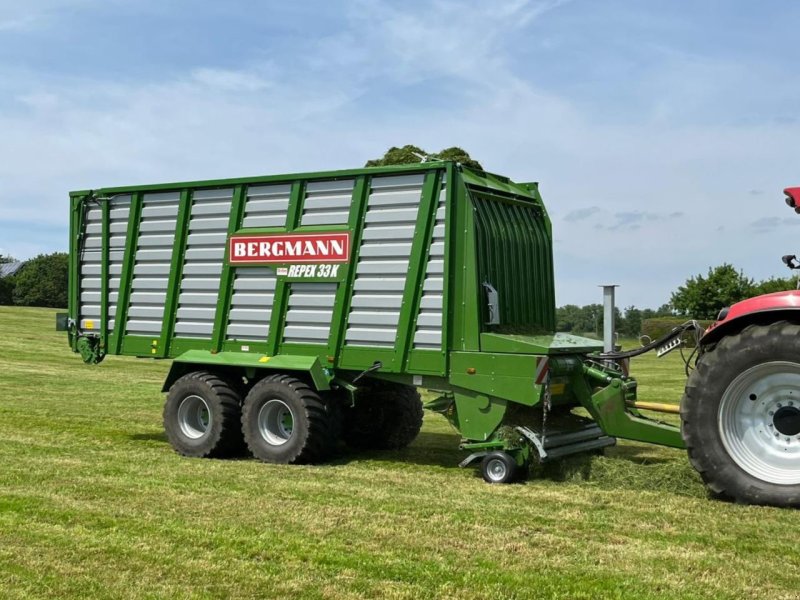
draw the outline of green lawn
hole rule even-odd
[[[489,487],[473,470],[459,469],[458,437],[438,415],[428,415],[420,438],[407,451],[344,456],[330,464],[309,467],[264,465],[254,460],[201,460],[182,458],[171,450],[162,433],[160,387],[169,363],[111,357],[99,366],[86,366],[68,350],[64,334],[54,332],[54,311],[0,307],[0,335],[3,359],[0,368],[0,598],[162,598],[702,598],[800,598],[800,522],[797,511],[734,505],[710,500],[682,451],[624,443],[600,456],[552,466],[525,484]],[[684,379],[681,359],[674,353],[663,359],[637,358],[631,368],[640,379],[641,400],[678,402]]]

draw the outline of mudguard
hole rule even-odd
[[[701,341],[703,345],[716,342],[730,331],[737,331],[752,323],[762,323],[795,317],[800,320],[800,290],[791,290],[762,295],[739,302],[722,311],[716,322],[707,328]],[[800,195],[800,188],[796,189]]]
[[[784,189],[784,193],[793,203],[793,207],[800,207],[800,187],[792,187]]]

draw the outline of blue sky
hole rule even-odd
[[[538,180],[554,222],[557,302],[582,304],[600,300],[597,283],[619,283],[618,302],[657,307],[688,276],[727,260],[756,278],[785,274],[778,257],[794,251],[800,220],[782,204],[782,187],[800,184],[800,42],[797,38],[800,4],[789,0],[741,1],[407,1],[246,2],[79,0],[0,0],[0,251],[22,258],[67,247],[67,191],[115,185],[354,167],[392,146],[412,143],[433,151],[456,144],[465,148],[488,169],[522,181]]]

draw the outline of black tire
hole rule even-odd
[[[320,462],[327,458],[330,452],[332,437],[332,419],[330,410],[317,394],[305,383],[288,375],[278,374],[266,377],[254,385],[245,399],[242,414],[242,428],[246,444],[253,456],[264,462],[283,464],[306,464]]]
[[[485,482],[493,484],[499,484],[510,483],[516,480],[519,473],[519,468],[514,458],[504,451],[495,451],[486,455],[481,462],[481,473]]]
[[[800,505],[800,326],[786,322],[779,322],[769,325],[752,325],[737,334],[725,337],[703,353],[687,383],[681,406],[682,432],[690,460],[713,495],[741,503],[770,505],[786,507]]]
[[[358,449],[398,450],[407,446],[417,437],[422,425],[423,409],[420,396],[415,387],[395,383],[374,381],[360,387],[353,407],[346,408],[344,412],[343,437],[348,446]]]
[[[196,371],[183,376],[171,386],[164,406],[163,421],[166,434],[171,445],[180,454],[191,457],[224,457],[241,453],[243,444],[240,422],[240,408],[241,398],[230,384],[213,373],[202,371]]]

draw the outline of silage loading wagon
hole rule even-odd
[[[85,190],[71,193],[69,310],[60,323],[68,332],[71,348],[93,365],[109,354],[173,360],[165,385],[164,427],[172,447],[185,456],[214,457],[247,450],[262,461],[277,463],[323,463],[342,441],[355,448],[402,448],[415,439],[423,419],[419,388],[437,392],[424,408],[441,413],[460,432],[466,457],[461,465],[479,464],[484,479],[495,484],[523,477],[529,464],[606,448],[620,438],[682,448],[699,430],[688,428],[684,405],[684,429],[644,416],[651,410],[675,412],[674,406],[638,402],[636,381],[627,374],[626,359],[647,349],[674,349],[692,322],[644,348],[629,353],[611,350],[600,341],[556,332],[551,224],[536,183],[520,183],[448,161],[392,167]],[[747,502],[797,504],[798,498],[797,461],[769,466],[789,471],[789,480],[776,482],[738,463],[736,454],[699,461],[694,439],[689,454],[713,492]],[[701,446],[726,447],[715,416],[701,423]],[[719,480],[714,461],[720,469],[738,469],[748,477]]]

